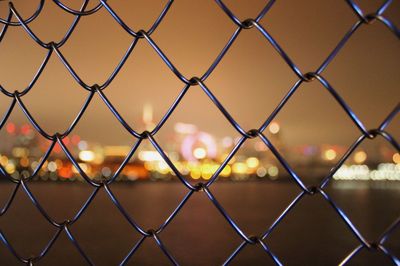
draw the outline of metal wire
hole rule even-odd
[[[362,250],[377,250],[386,256],[396,265],[400,265],[400,259],[384,245],[387,240],[400,224],[400,216],[374,241],[367,240],[343,211],[334,201],[324,189],[340,167],[359,145],[366,139],[373,139],[379,136],[388,142],[399,152],[400,148],[399,143],[385,130],[400,110],[400,104],[396,105],[393,110],[376,129],[368,129],[339,94],[321,74],[358,29],[375,21],[382,23],[400,40],[400,30],[383,14],[393,1],[385,1],[374,13],[366,14],[353,0],[345,0],[358,19],[319,67],[310,73],[301,71],[270,34],[259,22],[266,14],[276,1],[270,0],[255,18],[250,18],[242,21],[220,0],[214,0],[237,27],[228,42],[206,72],[200,77],[185,77],[174,65],[167,56],[151,37],[170,9],[173,0],[167,2],[159,16],[148,30],[134,30],[119,17],[106,0],[101,0],[93,9],[86,9],[89,0],[84,0],[79,10],[74,10],[59,0],[52,0],[59,8],[76,16],[63,38],[59,41],[43,42],[28,25],[40,15],[46,0],[41,0],[35,12],[29,18],[23,19],[11,1],[7,18],[0,18],[0,22],[3,26],[0,35],[0,43],[9,27],[22,27],[31,38],[44,49],[48,51],[32,80],[26,87],[11,91],[0,85],[0,92],[12,99],[11,103],[0,122],[0,131],[5,124],[15,107],[19,106],[37,132],[52,142],[31,175],[17,179],[9,175],[0,164],[0,175],[16,185],[11,193],[7,202],[0,210],[0,216],[5,215],[13,201],[18,190],[22,190],[52,227],[58,229],[39,254],[32,257],[21,257],[8,240],[4,232],[0,229],[0,240],[19,261],[31,265],[39,261],[45,256],[63,232],[89,265],[94,264],[82,248],[71,231],[72,226],[82,215],[102,188],[121,214],[142,237],[134,245],[119,265],[125,265],[146,239],[153,239],[172,264],[178,265],[178,262],[162,241],[160,235],[195,193],[204,193],[243,241],[225,261],[224,265],[229,264],[243,249],[246,245],[257,245],[265,251],[277,265],[283,265],[267,244],[268,237],[304,197],[321,196],[332,207],[347,226],[359,243],[339,264],[343,265],[347,263]],[[319,82],[340,105],[360,131],[360,135],[339,161],[317,186],[307,186],[273,145],[263,132],[304,82]],[[298,79],[262,125],[257,129],[246,130],[236,121],[207,86],[206,81],[243,30],[255,30],[265,37],[267,45],[271,45],[296,75]],[[222,206],[211,191],[212,185],[218,178],[221,172],[244,143],[251,138],[259,138],[274,155],[296,184],[302,190],[264,233],[251,237],[243,231]],[[198,85],[240,135],[240,139],[221,165],[206,183],[191,184],[177,168],[154,138],[184,97],[188,89]],[[122,68],[139,41],[147,42],[176,76],[184,84],[182,90],[161,120],[151,131],[137,132],[128,124],[109,100],[104,92]],[[148,139],[164,160],[187,189],[187,193],[169,217],[157,229],[144,229],[129,215],[110,188],[110,184],[114,182],[144,139]],[[116,172],[111,178],[101,181],[92,180],[79,165],[63,141],[73,130],[85,112],[95,94],[98,94],[105,104],[136,142]],[[107,80],[102,83],[90,85],[83,81],[62,53],[60,49],[68,40],[83,16],[92,15],[104,8],[114,19],[132,38],[131,44],[117,66]],[[52,56],[57,56],[78,84],[88,92],[87,98],[71,125],[62,133],[49,134],[39,125],[24,104],[22,97],[30,92]],[[29,188],[29,183],[39,171],[51,153],[57,142],[67,157],[76,168],[87,184],[93,187],[93,191],[74,217],[64,221],[55,221],[46,211]],[[17,21],[12,21],[13,16]]]

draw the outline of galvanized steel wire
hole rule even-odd
[[[375,21],[381,23],[399,39],[400,31],[389,18],[385,17],[385,12],[393,1],[385,1],[375,12],[366,14],[353,0],[346,0],[347,5],[354,13],[357,20],[316,70],[307,72],[301,70],[260,22],[276,1],[269,0],[256,17],[242,21],[220,0],[214,1],[237,27],[229,40],[205,73],[200,76],[186,77],[177,69],[169,58],[151,37],[170,9],[174,1],[169,0],[151,27],[147,30],[131,28],[113,9],[110,1],[102,0],[91,9],[86,9],[90,0],[84,0],[78,11],[59,0],[52,0],[57,6],[75,17],[63,38],[45,43],[29,26],[41,13],[46,1],[40,0],[35,12],[29,18],[23,18],[10,0],[8,4],[8,14],[6,18],[0,18],[2,29],[0,33],[0,43],[5,36],[9,27],[22,27],[31,38],[47,52],[31,82],[24,88],[11,90],[0,85],[1,93],[11,98],[11,103],[0,121],[0,131],[17,105],[23,112],[37,132],[51,143],[30,177],[13,178],[0,164],[0,175],[16,185],[6,203],[0,210],[0,216],[5,215],[13,201],[18,190],[22,190],[42,215],[56,231],[40,253],[32,257],[22,257],[0,228],[0,240],[16,258],[23,263],[32,265],[41,260],[49,251],[63,232],[89,265],[95,264],[76,239],[72,231],[73,226],[92,202],[99,191],[103,189],[122,215],[141,236],[120,264],[125,265],[140,247],[144,241],[153,239],[173,265],[180,264],[162,240],[160,235],[195,193],[203,192],[238,235],[242,238],[242,242],[225,261],[224,265],[228,264],[248,245],[257,245],[266,252],[277,265],[282,265],[281,260],[268,245],[268,237],[304,197],[322,197],[337,213],[337,217],[343,221],[359,243],[339,264],[343,265],[347,263],[362,250],[376,250],[383,253],[396,265],[400,265],[400,259],[386,247],[385,243],[399,226],[400,216],[374,241],[367,240],[342,209],[331,197],[325,189],[335,173],[359,145],[365,140],[381,137],[393,146],[395,150],[400,151],[399,142],[385,130],[400,110],[398,103],[377,128],[368,129],[335,89],[323,76],[323,72],[358,29]],[[304,82],[319,82],[330,94],[333,100],[338,103],[359,130],[360,134],[343,156],[320,183],[313,186],[307,186],[263,132]],[[247,130],[243,128],[225,108],[205,83],[243,30],[255,30],[265,37],[265,45],[271,45],[294,73],[299,78],[265,121],[259,128]],[[301,191],[265,231],[252,236],[244,232],[219,202],[212,191],[212,186],[217,180],[221,172],[245,142],[258,137],[274,155]],[[227,157],[207,182],[194,184],[188,181],[175,165],[154,137],[184,98],[188,90],[194,87],[201,89],[215,105],[241,137]],[[105,90],[118,74],[136,46],[138,42],[147,42],[155,51],[172,72],[183,84],[183,88],[158,124],[151,131],[137,132],[124,119],[105,94]],[[172,213],[157,229],[147,229],[140,226],[119,201],[118,196],[113,193],[110,187],[146,138],[150,142],[186,188],[187,193]],[[110,178],[99,181],[91,179],[80,166],[63,141],[74,130],[96,93],[115,117],[136,142],[116,172]],[[106,81],[88,85],[79,75],[60,50],[73,33],[82,17],[92,15],[104,8],[114,19],[132,38],[131,43],[115,69]],[[73,121],[65,131],[52,134],[45,131],[37,122],[23,102],[23,96],[27,95],[34,87],[50,59],[54,56],[58,58],[78,84],[87,92],[87,98]],[[47,213],[29,187],[29,183],[37,174],[48,158],[57,143],[88,185],[93,187],[93,191],[74,217],[63,221],[56,221]]]

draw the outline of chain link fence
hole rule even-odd
[[[36,168],[29,177],[14,178],[0,165],[1,178],[13,182],[15,186],[6,203],[0,210],[0,215],[4,216],[12,204],[18,190],[22,190],[51,226],[57,231],[39,253],[32,257],[22,257],[7,238],[6,234],[0,228],[0,238],[3,245],[22,263],[32,265],[41,260],[50,250],[61,234],[65,234],[89,265],[94,264],[75,237],[71,229],[95,198],[100,190],[104,190],[121,214],[142,237],[135,243],[120,264],[124,266],[140,248],[144,241],[154,241],[173,265],[179,264],[160,236],[194,194],[203,192],[217,209],[226,221],[226,226],[231,226],[243,241],[226,259],[224,265],[230,264],[246,245],[256,245],[265,251],[277,265],[282,265],[281,260],[268,245],[268,237],[304,197],[322,197],[337,212],[337,218],[343,221],[359,243],[342,261],[341,266],[347,263],[362,250],[378,251],[384,254],[396,265],[400,265],[400,259],[385,246],[385,242],[389,239],[400,223],[400,216],[374,241],[367,240],[342,209],[338,206],[325,189],[335,173],[364,140],[379,137],[384,138],[399,153],[400,147],[397,141],[385,130],[400,110],[400,103],[387,116],[377,128],[368,129],[338,93],[323,76],[323,72],[357,30],[373,22],[381,23],[399,39],[400,31],[384,14],[393,1],[387,0],[374,12],[367,14],[353,0],[345,0],[357,20],[322,63],[315,71],[303,72],[285,52],[260,21],[268,12],[276,1],[270,0],[256,17],[241,21],[222,0],[214,1],[237,28],[222,50],[205,73],[200,76],[186,77],[177,69],[169,58],[151,37],[165,17],[173,4],[173,0],[168,1],[158,17],[148,30],[134,30],[113,10],[112,5],[105,0],[99,0],[98,4],[91,9],[87,8],[89,0],[84,0],[79,10],[75,10],[59,0],[52,0],[57,6],[75,17],[66,34],[59,41],[43,42],[29,26],[41,13],[46,1],[41,0],[34,14],[27,18],[22,18],[12,1],[8,3],[8,16],[0,19],[3,26],[0,35],[0,41],[7,36],[7,30],[11,27],[21,27],[39,45],[48,52],[29,85],[23,89],[12,91],[0,85],[1,93],[11,98],[11,103],[0,121],[0,131],[15,108],[20,108],[38,133],[51,142]],[[360,131],[360,135],[320,183],[313,186],[307,186],[263,132],[296,92],[302,84],[310,82],[318,82],[330,93],[332,101],[337,102]],[[208,78],[226,54],[241,32],[247,30],[256,31],[265,38],[265,45],[271,45],[293,72],[297,75],[298,79],[262,125],[255,129],[245,130],[224,107],[206,84]],[[291,202],[266,231],[253,236],[245,233],[219,202],[211,190],[212,186],[218,179],[221,172],[246,141],[258,137],[273,154],[301,191]],[[180,172],[154,137],[184,98],[189,89],[197,87],[203,91],[237,132],[242,136],[220,166],[207,182],[193,184]],[[137,132],[128,124],[105,94],[105,89],[112,83],[139,42],[145,42],[153,48],[175,76],[182,82],[183,88],[161,120],[151,131]],[[110,188],[139,147],[144,139],[149,141],[187,189],[186,195],[166,220],[157,228],[148,229],[141,227],[127,211]],[[99,180],[91,179],[80,166],[63,141],[74,130],[96,93],[135,141],[129,153],[112,177]],[[78,74],[59,49],[65,45],[83,17],[92,15],[104,8],[132,38],[131,44],[115,69],[103,84],[87,84]],[[51,57],[57,57],[76,81],[89,94],[79,112],[66,131],[53,134],[46,132],[36,121],[24,103],[24,96],[34,89],[36,82],[43,72]],[[55,221],[46,211],[29,188],[29,182],[36,176],[58,142],[67,157],[93,191],[75,216],[65,221]],[[1,64],[8,65],[3,60]]]

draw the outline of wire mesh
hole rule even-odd
[[[51,142],[36,168],[29,177],[14,178],[0,165],[0,176],[16,184],[6,203],[0,210],[0,216],[5,215],[13,201],[18,190],[22,190],[51,226],[56,228],[56,232],[39,253],[31,257],[22,257],[8,240],[5,233],[0,229],[0,240],[16,258],[23,263],[32,265],[44,258],[63,232],[89,265],[95,264],[81,246],[73,234],[71,229],[95,198],[99,190],[104,190],[112,202],[117,207],[121,214],[141,236],[119,264],[123,265],[127,263],[146,239],[153,239],[172,264],[178,265],[179,263],[163,242],[160,235],[195,193],[204,192],[226,221],[227,226],[231,226],[243,241],[231,254],[223,264],[228,265],[248,245],[257,245],[266,252],[277,265],[282,265],[281,260],[268,245],[267,241],[269,236],[304,197],[320,196],[336,211],[337,217],[345,223],[359,244],[341,261],[341,266],[347,263],[362,250],[376,250],[383,253],[396,265],[400,265],[400,259],[386,247],[385,243],[400,224],[400,216],[374,241],[367,240],[342,209],[338,206],[325,189],[335,173],[359,145],[366,139],[373,139],[380,136],[393,146],[396,151],[400,150],[398,142],[385,130],[400,110],[398,103],[377,128],[368,129],[338,93],[323,76],[323,72],[357,30],[375,21],[381,23],[399,39],[400,31],[384,14],[393,1],[385,1],[375,12],[366,14],[353,0],[345,1],[358,19],[347,32],[318,68],[311,72],[302,72],[260,22],[276,1],[269,0],[256,17],[242,21],[220,0],[214,1],[237,27],[230,39],[205,73],[199,77],[186,77],[177,69],[169,58],[151,37],[165,17],[173,4],[173,0],[167,2],[158,17],[148,30],[134,30],[117,14],[106,0],[101,0],[92,9],[86,9],[90,0],[84,0],[79,10],[74,10],[59,0],[52,0],[59,8],[75,17],[66,34],[59,41],[43,42],[29,26],[41,13],[46,0],[41,0],[34,14],[24,20],[12,2],[8,3],[8,16],[0,19],[3,28],[0,33],[0,42],[6,36],[8,27],[22,27],[32,40],[42,47],[47,53],[32,80],[27,87],[19,90],[11,91],[0,85],[1,93],[11,98],[11,103],[0,122],[0,131],[17,105],[38,133]],[[319,82],[330,94],[333,100],[338,103],[359,130],[360,135],[320,183],[314,186],[307,186],[263,132],[304,82]],[[255,30],[265,37],[265,45],[271,45],[298,78],[295,83],[265,121],[258,129],[245,130],[224,107],[206,84],[208,78],[243,30]],[[219,202],[210,189],[224,168],[247,140],[258,137],[273,154],[301,191],[265,231],[255,236],[247,235]],[[197,86],[203,91],[241,137],[224,161],[207,182],[194,184],[190,183],[178,169],[154,137],[160,130],[183,99],[188,89]],[[118,74],[136,46],[138,42],[147,42],[155,51],[172,72],[183,84],[183,88],[160,122],[150,131],[137,132],[129,125],[107,97],[104,92]],[[145,139],[149,140],[156,150],[187,189],[186,195],[166,220],[157,229],[146,229],[140,226],[131,215],[127,212],[109,186],[114,182]],[[95,94],[98,94],[104,103],[135,141],[129,152],[118,169],[111,177],[99,181],[91,179],[80,166],[64,142],[80,121]],[[132,39],[130,46],[112,73],[104,83],[89,85],[77,73],[60,50],[68,41],[82,17],[92,15],[104,8]],[[66,131],[53,134],[46,132],[37,122],[23,102],[23,97],[33,89],[51,57],[57,57],[75,80],[88,94],[82,107]],[[46,211],[29,188],[29,183],[37,174],[52,152],[57,142],[67,157],[93,191],[73,218],[63,221],[56,221]]]

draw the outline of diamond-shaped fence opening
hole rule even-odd
[[[86,243],[81,243],[78,223],[84,219],[85,215],[98,197],[106,200],[116,208],[108,214],[106,209],[103,214],[106,221],[110,221],[110,215],[119,215],[136,234],[135,239],[120,261],[121,265],[139,262],[135,260],[135,254],[140,252],[150,242],[158,248],[159,253],[165,255],[165,260],[178,266],[180,258],[187,261],[193,261],[192,265],[205,262],[203,260],[209,250],[200,250],[189,255],[197,254],[200,258],[189,258],[184,254],[174,255],[174,251],[187,249],[170,248],[168,243],[180,242],[169,238],[180,238],[179,234],[191,234],[174,227],[168,235],[168,229],[175,221],[188,202],[194,202],[197,195],[208,201],[223,221],[229,232],[235,235],[240,241],[235,240],[235,246],[231,243],[229,247],[236,246],[228,252],[225,249],[224,254],[228,254],[221,263],[226,264],[240,262],[241,253],[253,246],[258,248],[270,258],[268,262],[280,265],[288,261],[285,257],[290,253],[294,256],[300,253],[303,246],[298,246],[296,252],[282,252],[282,250],[275,251],[274,246],[279,250],[279,245],[274,244],[276,239],[272,237],[275,231],[279,231],[280,226],[293,211],[297,210],[298,202],[304,202],[304,198],[308,198],[305,202],[311,201],[318,196],[318,207],[320,202],[326,203],[322,208],[330,208],[342,226],[346,228],[356,244],[347,254],[343,254],[340,264],[346,264],[364,252],[377,252],[395,265],[400,265],[399,254],[390,249],[396,241],[392,239],[400,223],[400,218],[394,221],[374,239],[368,239],[352,220],[341,205],[341,200],[337,200],[337,196],[327,187],[335,177],[346,178],[346,169],[342,168],[345,162],[357,155],[354,160],[363,161],[366,155],[356,149],[367,140],[373,140],[378,137],[390,146],[390,150],[394,150],[393,160],[397,163],[397,169],[400,164],[399,145],[394,134],[387,128],[397,128],[393,125],[400,110],[399,93],[392,95],[396,103],[393,109],[378,124],[371,128],[357,114],[335,86],[335,78],[325,76],[324,72],[359,29],[366,30],[369,24],[380,23],[379,31],[386,31],[387,34],[391,34],[397,42],[397,50],[400,31],[391,19],[394,15],[392,10],[389,17],[384,14],[397,4],[395,0],[388,0],[379,5],[377,9],[365,11],[356,1],[350,0],[340,2],[340,5],[347,6],[346,20],[352,15],[353,23],[330,51],[322,62],[314,69],[304,69],[294,61],[290,54],[284,49],[285,45],[279,43],[270,29],[268,23],[263,21],[277,1],[272,0],[266,1],[262,9],[252,17],[245,19],[237,16],[229,4],[221,0],[215,0],[214,9],[218,10],[221,17],[221,25],[228,25],[232,29],[232,35],[219,50],[219,54],[214,58],[205,60],[200,63],[210,62],[204,73],[200,73],[190,76],[174,62],[174,58],[170,56],[160,43],[171,45],[159,39],[168,36],[163,27],[163,20],[172,19],[168,15],[177,3],[172,0],[164,1],[157,16],[144,28],[139,27],[133,28],[126,18],[128,16],[130,22],[138,15],[134,8],[128,13],[124,8],[124,4],[117,5],[114,1],[101,0],[97,1],[83,0],[79,7],[71,7],[67,1],[55,0],[51,1],[39,0],[33,13],[27,14],[26,10],[19,7],[20,3],[16,1],[0,1],[0,6],[3,11],[0,20],[0,42],[6,41],[10,31],[17,28],[29,38],[31,43],[43,51],[43,56],[40,64],[24,86],[13,86],[8,82],[3,87],[0,83],[0,91],[2,95],[2,107],[3,113],[0,122],[0,131],[13,132],[15,125],[10,123],[10,117],[17,111],[22,112],[28,122],[21,130],[28,137],[35,134],[41,139],[36,147],[30,147],[30,151],[22,150],[13,151],[14,156],[18,157],[20,153],[40,154],[40,158],[35,158],[35,164],[25,166],[30,167],[29,171],[24,171],[19,175],[14,174],[14,166],[7,163],[5,158],[1,157],[0,172],[2,181],[7,182],[7,186],[2,187],[2,199],[0,213],[0,239],[2,244],[17,261],[30,265],[46,261],[46,256],[53,256],[52,249],[62,239],[74,247],[82,260],[90,265],[99,263],[90,256],[93,252],[99,252],[109,253],[113,250],[97,250]],[[288,152],[277,146],[282,140],[274,136],[278,129],[275,120],[292,99],[296,92],[306,89],[305,83],[318,83],[318,89],[325,91],[325,96],[342,110],[343,119],[354,125],[353,129],[357,131],[357,137],[343,150],[337,153],[332,148],[324,155],[335,164],[317,182],[306,182],[306,175],[316,171],[313,164],[308,165],[308,169],[300,172],[295,168],[291,166],[291,161],[288,157]],[[263,45],[268,46],[269,51],[272,49],[291,74],[290,79],[296,78],[296,80],[281,97],[280,101],[268,101],[268,107],[257,107],[257,115],[265,118],[261,123],[250,128],[245,128],[235,117],[230,109],[225,106],[218,87],[219,82],[226,83],[216,77],[211,82],[207,79],[214,74],[218,74],[217,67],[229,67],[238,71],[228,71],[228,73],[239,73],[240,69],[246,69],[245,73],[255,72],[256,74],[251,76],[251,82],[246,82],[250,88],[257,81],[268,85],[268,75],[264,76],[258,74],[256,61],[250,65],[242,65],[239,58],[236,58],[238,62],[228,65],[220,63],[230,52],[230,48],[235,45],[240,35],[246,31],[252,31],[263,39],[262,43],[258,40],[256,45]],[[203,99],[214,106],[238,137],[225,139],[223,144],[227,150],[218,163],[207,162],[205,166],[191,165],[192,164],[182,165],[176,158],[177,151],[161,142],[158,136],[173,114],[182,103],[189,90],[196,90],[204,95]],[[232,171],[238,172],[236,180],[241,180],[241,173],[252,171],[252,174],[263,177],[268,176],[273,180],[276,176],[278,171],[289,179],[291,184],[289,204],[285,206],[269,225],[264,225],[264,230],[257,232],[253,235],[247,231],[248,226],[241,226],[242,219],[236,219],[237,214],[229,212],[232,207],[226,208],[218,196],[219,190],[215,185],[217,180],[224,180]],[[124,107],[107,96],[107,90],[113,83],[129,61],[135,60],[138,44],[148,46],[156,56],[157,60],[167,67],[163,73],[172,77],[180,84],[178,88],[170,89],[162,86],[166,85],[161,82],[157,91],[152,97],[170,102],[169,108],[159,108],[163,113],[159,115],[160,120],[150,123],[153,114],[148,112],[143,117],[144,122],[148,122],[146,127],[137,126],[132,124],[132,119],[125,119],[129,109],[119,110]],[[151,228],[135,219],[135,210],[126,207],[127,203],[120,199],[120,194],[116,192],[118,188],[117,181],[124,179],[136,180],[141,178],[154,168],[157,168],[161,173],[168,174],[174,181],[179,183],[184,191],[172,201],[174,206],[161,223]],[[92,24],[96,16],[107,16],[108,23],[115,23],[109,28],[105,29],[103,35],[90,45],[101,45],[110,50],[114,49],[114,47],[100,43],[102,39],[110,38],[107,31],[116,27],[124,33],[130,41],[128,46],[122,51],[112,51],[120,56],[119,63],[112,67],[112,71],[106,78],[102,77],[98,82],[87,82],[85,73],[80,73],[84,66],[90,66],[90,76],[96,77],[96,66],[92,63],[102,64],[102,57],[108,57],[107,51],[96,54],[97,59],[92,62],[83,62],[78,68],[76,65],[77,59],[72,60],[68,57],[72,50],[64,50],[72,40],[82,21],[90,16]],[[67,127],[55,132],[48,131],[41,123],[52,116],[38,117],[31,107],[34,103],[28,99],[29,95],[34,94],[38,85],[52,87],[56,90],[66,81],[60,77],[51,84],[40,80],[51,64],[47,64],[53,60],[57,60],[65,68],[63,74],[70,76],[82,91],[85,97],[76,97],[74,101],[79,101],[79,109],[67,110],[76,114]],[[105,157],[98,157],[87,148],[88,143],[81,141],[74,131],[85,115],[93,102],[95,96],[104,106],[116,123],[120,123],[120,129],[124,130],[130,141],[131,145],[117,150],[108,148]],[[27,255],[25,251],[19,249],[20,245],[14,245],[12,241],[16,236],[9,236],[7,232],[11,225],[3,226],[1,222],[7,221],[4,217],[13,211],[13,205],[17,204],[19,195],[24,193],[28,200],[52,230],[50,237],[46,231],[47,241],[35,254]],[[38,196],[36,189],[41,183],[34,183],[38,178],[47,179],[58,179],[58,175],[54,173],[57,167],[64,168],[66,164],[70,167],[64,169],[60,178],[66,182],[68,176],[73,176],[73,179],[82,182],[81,186],[86,186],[90,188],[84,200],[72,206],[77,209],[72,216],[61,220],[55,219],[47,209],[48,203],[44,204],[46,197]],[[50,4],[57,8],[57,12],[71,16],[71,23],[66,32],[59,37],[51,41],[44,40],[38,32],[36,23],[45,13],[46,7]],[[245,101],[249,98],[245,95],[251,93],[251,89],[241,88],[243,89],[230,91],[235,97],[239,94],[237,105],[244,105],[250,108],[246,113],[250,116],[255,114],[251,111],[251,104]],[[94,234],[93,242],[102,237],[113,236],[113,226],[106,226],[98,229],[93,222],[90,229],[90,234]],[[146,164],[142,174],[135,172],[135,158],[141,158],[141,156],[150,160],[157,159],[157,164]],[[266,163],[259,168],[253,171],[258,164],[256,152],[262,152],[268,151],[273,165]],[[192,139],[185,140],[195,149],[198,141],[208,146],[210,137],[206,134],[199,134]],[[128,99],[132,105],[137,105],[140,99],[132,88],[127,94],[121,97]],[[201,231],[202,237],[213,239],[217,234],[206,226],[195,232]],[[94,165],[82,163],[86,161],[96,161],[99,166],[106,160],[111,160],[113,167],[98,168]],[[187,33],[176,41],[181,44],[192,35],[200,35],[204,33],[196,29]],[[43,95],[43,101],[37,104],[46,105],[46,101],[63,102],[63,95],[58,95],[57,99],[47,99]],[[194,155],[198,160],[204,157],[204,148],[198,147]],[[246,145],[254,149],[253,153],[241,155],[242,148]],[[0,64],[7,69],[9,57],[0,58]],[[193,126],[183,125],[175,130],[188,131],[193,130]],[[202,51],[194,51],[193,65],[201,56]],[[0,143],[2,149],[11,145],[13,141],[8,138],[6,142]],[[398,176],[388,165],[379,165],[386,171]],[[237,197],[242,197],[239,182],[234,191]],[[143,79],[150,76],[151,82],[159,79],[158,75],[146,74]],[[345,23],[338,17],[326,16],[332,19],[340,21],[341,29]],[[310,3],[304,10],[305,17],[308,9],[317,12]],[[146,208],[158,208],[157,201],[153,198],[151,200],[156,202]],[[97,168],[93,170],[96,176],[88,175],[89,167]],[[130,87],[128,82],[119,81],[120,86]],[[309,239],[302,239],[302,245],[307,247]],[[14,44],[13,53],[18,53],[18,43]],[[146,9],[141,8],[139,10],[141,20]],[[241,76],[229,76],[229,83]],[[74,90],[70,89],[67,96],[73,98]],[[58,111],[55,115],[60,119],[65,115]],[[213,117],[207,117],[207,124],[213,123]],[[169,27],[175,23],[186,23],[186,21],[169,22]],[[382,178],[379,173],[371,174],[374,178]],[[328,253],[330,246],[319,247]],[[133,80],[139,78],[132,72],[130,76]],[[296,237],[296,230],[291,230],[291,237]],[[17,228],[11,231],[25,232],[30,229],[19,230]],[[259,114],[260,110],[274,110],[265,113]],[[52,112],[50,107],[41,115]],[[116,155],[120,156],[118,160],[109,159]],[[206,43],[213,43],[213,38],[208,38]],[[286,77],[272,77],[275,81]],[[196,10],[187,10],[195,16]],[[304,29],[304,38],[307,38],[307,29]],[[134,200],[140,203],[140,199],[135,195]],[[182,5],[180,11],[190,7]],[[182,218],[179,224],[183,224],[187,221]],[[202,109],[189,111],[201,113]],[[151,61],[149,61],[146,70],[150,69]],[[107,131],[107,124],[100,130]],[[77,155],[77,148],[84,151]],[[146,81],[138,82],[145,87]],[[319,99],[310,99],[309,104]],[[185,243],[188,248],[194,243]],[[27,164],[22,157],[20,163]],[[201,217],[207,225],[207,218]],[[198,239],[195,237],[186,237],[186,239]],[[25,74],[32,72],[24,70],[24,80]],[[275,90],[267,86],[265,90]],[[385,90],[383,86],[375,90]],[[305,49],[304,52],[310,53],[310,49]],[[8,77],[2,76],[2,82]],[[326,123],[332,123],[328,117]],[[141,149],[150,146],[150,150]],[[335,241],[332,245],[341,245]],[[147,257],[143,253],[139,258]],[[74,194],[73,189],[67,194]],[[271,206],[274,202],[270,202],[266,205]],[[31,64],[38,65],[37,60]],[[250,1],[243,6],[251,5]],[[360,90],[360,98],[364,91]],[[381,217],[373,217],[370,219],[378,219]],[[43,244],[43,236],[39,242]],[[62,206],[68,208],[65,202]],[[307,212],[304,207],[301,212]],[[222,241],[217,236],[216,241]],[[209,31],[207,27],[202,31]],[[85,41],[91,38],[86,36]],[[162,185],[166,190],[169,187]],[[329,26],[333,27],[331,20]],[[396,46],[391,44],[391,49]],[[256,48],[252,53],[257,53]],[[130,77],[125,72],[124,76]],[[188,110],[191,106],[184,107]],[[247,211],[252,211],[250,206]],[[311,57],[313,53],[306,55]],[[176,91],[176,95],[170,94]],[[19,141],[15,135],[15,141]],[[11,190],[9,184],[13,184]],[[266,191],[272,190],[266,187]],[[270,197],[273,201],[276,197]],[[389,241],[392,245],[386,245]],[[123,249],[127,249],[125,243]],[[151,11],[152,16],[156,13]],[[312,44],[317,47],[318,43]],[[213,243],[212,247],[218,246]],[[387,179],[393,178],[389,175]],[[336,236],[335,240],[341,238]],[[386,43],[380,46],[385,47]],[[368,68],[369,64],[363,67]],[[128,8],[132,8],[131,3]],[[320,21],[323,26],[324,21]],[[324,33],[329,35],[329,31]],[[305,58],[303,54],[300,58]],[[185,58],[186,63],[189,58]],[[176,206],[174,202],[179,202]],[[315,234],[312,239],[316,239]],[[281,253],[286,255],[281,257]],[[148,260],[152,262],[154,258]],[[5,48],[10,49],[9,45]],[[342,79],[350,78],[347,76]],[[123,253],[119,250],[118,254]],[[75,51],[79,52],[79,48]],[[165,239],[167,235],[169,239]]]

